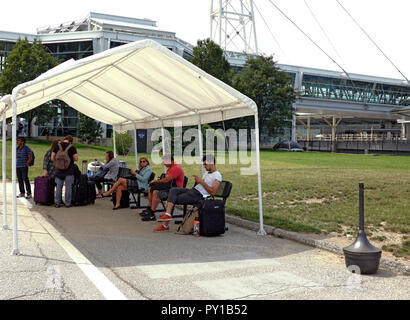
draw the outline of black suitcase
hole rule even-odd
[[[120,208],[129,208],[130,206],[129,191],[123,189],[120,201]],[[116,205],[116,192],[115,190],[112,194],[112,201],[115,208]]]
[[[72,200],[72,205],[77,206],[84,206],[89,204],[89,195],[88,197],[89,191],[88,177],[86,174],[82,174],[75,177],[75,181],[73,185]]]
[[[87,194],[88,204],[93,204],[95,203],[96,195],[96,191],[95,182],[93,181],[88,181],[88,192]]]
[[[201,207],[199,215],[200,226],[200,236],[217,236],[225,233],[225,209],[223,200],[211,200],[213,199],[204,201]]]

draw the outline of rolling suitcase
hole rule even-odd
[[[129,192],[123,189],[120,201],[120,208],[128,208],[130,207]],[[116,205],[116,192],[115,190],[112,194],[112,201],[115,208]]]
[[[201,207],[199,215],[200,227],[200,236],[217,236],[225,233],[225,209],[223,200],[206,200]]]
[[[89,190],[88,177],[85,173],[80,175],[76,176],[75,181],[73,185],[72,200],[72,205],[77,206],[84,206],[89,204],[88,196]]]
[[[34,183],[34,200],[35,204],[51,205],[54,204],[54,193],[55,185],[54,178],[50,178],[49,176],[40,176],[35,178]]]
[[[88,191],[87,196],[88,200],[88,204],[93,204],[95,203],[96,195],[96,191],[95,182],[93,181],[88,181]]]

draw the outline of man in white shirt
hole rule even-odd
[[[203,157],[203,162],[206,172],[202,178],[194,175],[196,185],[192,189],[180,188],[171,188],[168,194],[166,212],[157,220],[164,223],[157,227],[154,231],[165,231],[169,230],[168,222],[172,220],[171,213],[175,204],[196,204],[205,198],[216,194],[222,180],[222,176],[219,171],[217,171],[215,164],[215,159],[213,155],[207,155]]]

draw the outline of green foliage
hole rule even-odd
[[[224,55],[223,51],[220,46],[208,38],[204,40],[198,40],[197,45],[193,50],[193,58],[190,59],[191,64],[192,63],[211,75],[230,85],[232,84],[233,74],[233,70]]]
[[[103,132],[103,130],[100,123],[93,119],[81,113],[78,113],[79,122],[78,129],[78,137],[83,141],[87,143],[90,143],[95,142],[98,137],[100,137]]]
[[[400,245],[398,244],[392,244],[384,245],[382,246],[382,250],[385,251],[392,252],[394,256],[399,257],[401,257],[410,258],[410,241],[403,241]]]
[[[256,103],[258,107],[259,125],[260,129],[272,135],[276,133],[280,133],[282,128],[288,126],[292,116],[292,104],[295,99],[295,93],[291,83],[291,79],[286,72],[281,71],[275,64],[272,57],[264,57],[260,56],[256,58],[249,57],[243,69],[234,80],[234,87],[239,91],[250,98]],[[253,119],[245,118],[241,121],[237,121],[235,126],[244,128],[253,127]]]
[[[34,79],[58,64],[55,58],[49,54],[44,46],[39,42],[35,40],[31,46],[27,39],[23,40],[19,39],[5,61],[4,68],[1,74],[0,81],[0,91],[2,95],[7,94],[11,94],[13,88],[19,84],[27,82]]]
[[[128,155],[129,152],[133,142],[133,138],[126,132],[122,133],[118,133],[117,131],[116,136],[116,145],[117,153],[120,155],[124,155],[124,156]],[[113,135],[111,138],[113,144]]]
[[[33,80],[48,70],[54,67],[58,64],[55,58],[48,53],[46,49],[41,43],[35,40],[31,46],[27,39],[23,40],[19,39],[7,58],[6,57],[4,68],[0,76],[0,95],[11,94],[13,89],[18,85]],[[31,133],[31,123],[36,116],[37,118],[37,124],[44,124],[45,120],[50,120],[53,116],[57,115],[57,110],[51,103],[47,103],[36,108],[19,115],[28,121],[29,125],[29,137]]]
[[[260,130],[272,135],[278,133],[282,133],[283,128],[288,127],[292,116],[292,104],[295,99],[295,93],[291,85],[291,79],[286,72],[281,71],[275,64],[272,57],[250,57],[241,72],[234,78],[234,72],[224,55],[223,51],[220,46],[209,39],[204,40],[198,40],[197,45],[192,52],[194,56],[190,61],[198,67],[236,89],[252,99],[258,106]],[[237,129],[244,128],[254,128],[253,118],[246,117],[244,118],[236,119],[225,121],[226,129],[231,128]],[[216,123],[214,127],[223,127],[221,123]]]

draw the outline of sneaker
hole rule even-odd
[[[140,216],[142,217],[147,216],[153,213],[151,210],[151,208],[146,209],[142,210],[142,212],[140,212]]]
[[[24,198],[25,196],[25,194],[23,193],[21,193],[17,195],[17,198]]]
[[[31,199],[32,197],[31,193],[30,195],[29,193],[26,197],[26,199]]]
[[[145,217],[150,215],[154,213],[151,211],[145,210],[141,212],[138,214],[142,217]]]
[[[164,215],[161,215],[159,219],[157,220],[161,222],[162,221],[171,221],[172,219],[172,217],[166,214],[162,214]]]
[[[65,206],[62,204],[55,203],[54,206],[55,208],[59,208]]]
[[[160,225],[156,228],[152,231],[169,231],[169,227],[166,227],[162,224]]]
[[[149,214],[144,216],[143,216],[141,220],[144,221],[156,221],[156,217],[155,214]]]

